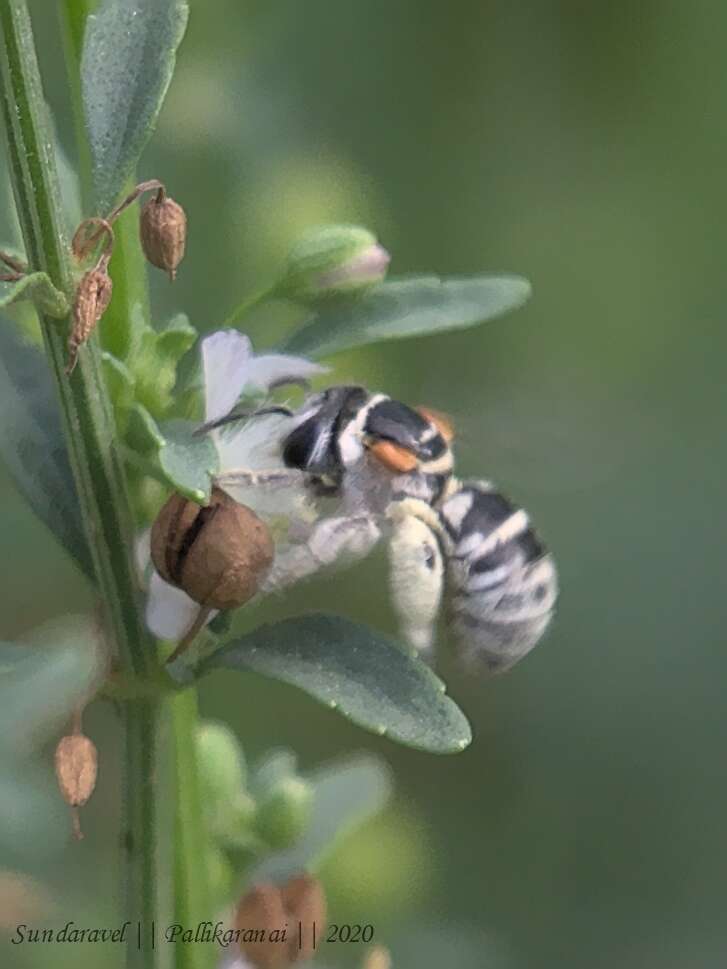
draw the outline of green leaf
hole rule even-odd
[[[93,580],[93,567],[84,532],[77,495],[60,424],[58,407],[46,361],[38,350],[22,342],[14,326],[7,320],[0,321],[0,455],[16,485],[40,520],[48,527],[86,575]]]
[[[82,95],[91,151],[97,203],[100,211],[105,211],[113,205],[124,184],[131,175],[152,132],[173,74],[177,49],[184,35],[188,16],[188,4],[183,0],[101,0],[94,15],[87,19],[81,68]]]
[[[127,442],[131,448],[143,455],[157,452],[166,444],[165,439],[154,419],[142,405],[136,402],[129,409],[128,422],[125,437]]]
[[[234,640],[201,662],[198,672],[219,668],[253,671],[299,688],[360,726],[408,746],[436,753],[449,753],[462,751],[471,741],[470,727],[462,712],[446,694],[444,684],[423,662],[378,632],[338,616],[314,614],[262,626],[240,639]]]
[[[314,870],[320,867],[345,837],[384,808],[392,793],[391,772],[384,762],[372,755],[361,755],[339,764],[327,765],[304,776],[313,789],[311,820],[304,835],[292,848],[267,858],[254,873],[254,878],[281,881],[302,870]]]
[[[35,272],[22,276],[19,280],[12,282],[0,282],[0,310],[20,300],[27,300],[33,303],[39,312],[55,318],[62,318],[68,315],[70,308],[65,294],[55,287],[46,273],[42,272]]]
[[[100,658],[93,638],[94,632],[90,622],[79,617],[70,617],[61,621],[50,623],[34,631],[32,643],[0,643],[0,755],[21,759],[37,745],[62,728],[75,707],[88,698],[98,680],[101,670]]]
[[[173,392],[177,378],[177,366],[182,356],[190,349],[197,337],[197,333],[184,314],[177,314],[161,330],[156,330],[146,322],[142,308],[136,304],[132,313],[132,341],[125,363],[134,378],[136,399],[157,419],[162,419],[173,403]]]
[[[117,425],[123,430],[125,426],[129,411],[134,404],[135,378],[127,366],[108,351],[102,351],[102,356],[104,375],[108,392],[112,402],[117,421]]]
[[[206,502],[211,494],[212,476],[219,468],[218,454],[213,442],[208,436],[194,436],[193,432],[196,425],[183,421],[173,421],[163,426],[162,430],[165,440],[159,451],[159,462],[162,470],[172,486],[182,494],[197,502]]]
[[[197,337],[197,331],[191,324],[185,313],[177,313],[157,334],[157,348],[161,357],[167,358],[176,365],[184,354],[191,348]]]
[[[213,476],[219,468],[219,457],[213,442],[208,436],[195,436],[194,431],[197,425],[186,421],[178,420],[167,422],[160,428],[144,406],[135,401],[129,410],[125,436],[127,445],[151,463],[150,469],[175,490],[196,502],[205,503],[210,498]]]
[[[527,301],[531,292],[530,284],[522,277],[510,275],[484,276],[444,279],[433,276],[426,276],[387,281],[355,299],[343,299],[329,303],[292,333],[282,347],[286,352],[315,357],[321,357],[384,340],[426,335],[448,330],[470,327],[487,321],[519,307]]]

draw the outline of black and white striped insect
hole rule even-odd
[[[448,495],[434,506],[408,497],[393,503],[388,514],[394,525],[389,547],[392,597],[405,637],[414,645],[426,649],[431,643],[442,599],[448,613],[448,626],[456,644],[459,657],[492,673],[507,671],[539,642],[552,617],[558,592],[557,575],[553,559],[537,535],[526,513],[486,481],[457,482],[452,478]]]
[[[237,480],[264,487],[268,483],[283,483],[292,472],[316,498],[337,498],[334,514],[322,514],[306,526],[303,540],[280,545],[264,592],[280,589],[330,566],[363,558],[383,537],[388,543],[391,597],[405,640],[418,651],[432,650],[438,618],[444,605],[459,655],[492,673],[506,671],[535,646],[549,624],[557,596],[557,578],[553,559],[536,535],[527,515],[486,481],[460,482],[453,476],[452,429],[446,418],[426,408],[416,410],[383,394],[374,394],[360,386],[335,386],[307,398],[298,411],[277,407],[258,410],[252,417],[275,413],[286,417],[277,445],[282,467],[268,471],[231,470],[219,479],[222,485]],[[234,413],[213,426],[240,419]]]

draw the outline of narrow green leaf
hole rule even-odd
[[[159,460],[162,471],[176,490],[197,502],[204,502],[208,500],[211,492],[212,476],[219,468],[218,452],[209,436],[194,437],[193,432],[195,425],[184,421],[174,421],[164,425],[162,429],[165,441],[159,452]]]
[[[28,300],[34,304],[38,312],[57,318],[62,318],[68,315],[70,308],[65,295],[55,287],[46,273],[42,272],[35,272],[22,276],[19,280],[12,282],[0,282],[0,310],[20,300]]]
[[[88,577],[93,579],[93,568],[83,529],[78,499],[60,424],[59,413],[47,364],[42,354],[35,348],[23,343],[12,323],[6,319],[0,320],[0,455],[16,485],[40,520],[48,527]]]
[[[280,881],[302,870],[316,870],[349,834],[383,809],[391,796],[392,788],[391,772],[386,764],[378,758],[370,755],[360,755],[342,763],[325,766],[304,776],[314,790],[310,823],[304,835],[292,848],[267,858],[254,873],[255,879],[271,879]]]
[[[183,0],[101,0],[96,13],[87,19],[81,68],[82,94],[90,145],[97,204],[102,212],[112,207],[126,180],[130,177],[153,130],[173,73],[177,49],[184,35],[188,14],[188,4]]]
[[[338,616],[314,614],[262,626],[242,638],[233,641],[201,662],[199,672],[220,668],[253,671],[299,688],[360,726],[408,746],[436,753],[449,753],[462,751],[471,741],[470,727],[462,712],[446,694],[444,684],[423,662],[378,632]]]
[[[530,284],[522,277],[510,275],[442,279],[432,275],[387,281],[355,299],[343,299],[327,304],[291,334],[283,346],[284,351],[306,356],[319,357],[385,340],[419,336],[478,325],[517,308],[526,302],[531,292]]]

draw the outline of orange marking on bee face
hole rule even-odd
[[[389,441],[375,441],[369,448],[370,453],[382,464],[390,470],[399,473],[407,473],[413,471],[417,466],[417,458],[412,452],[401,446]]]
[[[455,436],[454,425],[452,419],[447,415],[430,407],[420,406],[415,409],[421,416],[434,425],[447,443],[451,443]]]

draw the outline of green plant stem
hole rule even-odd
[[[111,407],[104,384],[99,351],[93,338],[83,350],[77,370],[69,380],[64,374],[67,326],[51,318],[41,317],[41,329],[59,396],[68,448],[106,617],[123,665],[141,677],[157,664],[139,614],[132,548],[133,525]],[[2,105],[7,129],[13,187],[30,267],[47,273],[55,286],[71,297],[74,286],[68,246],[63,236],[55,161],[50,146],[45,105],[25,0],[6,0],[0,5]]]
[[[275,295],[276,287],[272,286],[259,291],[246,298],[234,308],[222,324],[221,329],[231,328],[251,310]]]
[[[139,947],[136,939],[130,939],[126,951],[126,962],[128,969],[156,969],[160,965],[158,940],[153,944],[158,912],[157,886],[160,863],[157,825],[159,789],[157,751],[161,706],[156,697],[124,702],[122,709],[124,732],[124,755],[122,797],[122,843],[126,904],[125,918],[136,928],[137,923],[141,926]]]
[[[125,734],[123,817],[126,870],[127,909],[124,917],[145,927],[142,937],[147,950],[139,956],[139,966],[153,967],[160,950],[151,950],[151,922],[158,910],[156,895],[148,889],[155,884],[157,866],[164,864],[166,854],[155,830],[162,803],[174,807],[172,887],[174,922],[187,926],[210,918],[206,885],[206,857],[201,800],[197,777],[194,740],[197,721],[197,696],[194,688],[172,696],[175,686],[163,669],[145,678],[140,696],[122,703]],[[114,223],[115,247],[110,269],[114,282],[114,295],[103,321],[103,346],[120,359],[125,359],[133,340],[133,324],[150,320],[147,268],[138,240],[138,206],[133,206]],[[92,169],[85,134],[80,77],[80,65],[86,18],[95,5],[94,0],[61,0],[61,12],[66,32],[66,52],[84,193],[88,206],[93,205]],[[209,969],[210,947],[199,944],[176,946],[174,960],[177,969]],[[156,764],[154,755],[162,719],[169,719],[174,762],[171,772]],[[129,949],[129,967],[136,966],[137,953]],[[144,686],[155,692],[144,696]]]
[[[203,820],[195,737],[198,719],[196,690],[186,690],[171,698],[174,753],[175,798],[174,829],[174,923],[186,926],[193,926],[212,918],[206,865],[210,847],[207,843]],[[176,969],[209,969],[211,958],[207,945],[180,945],[175,962]]]
[[[142,679],[157,667],[155,651],[141,619],[133,560],[133,524],[111,406],[105,387],[97,341],[93,337],[82,351],[78,367],[70,379],[64,375],[67,326],[41,315],[41,328],[60,402],[64,431],[107,627],[122,669]],[[55,286],[71,297],[74,281],[67,243],[63,236],[56,168],[26,0],[1,0],[0,5],[0,90],[7,135],[13,188],[30,268],[47,272]],[[124,854],[127,888],[127,918],[144,926],[142,949],[131,943],[127,950],[127,964],[134,969],[156,969],[158,950],[152,950],[149,934],[156,911],[156,840],[155,757],[159,704],[154,698],[125,702]]]

